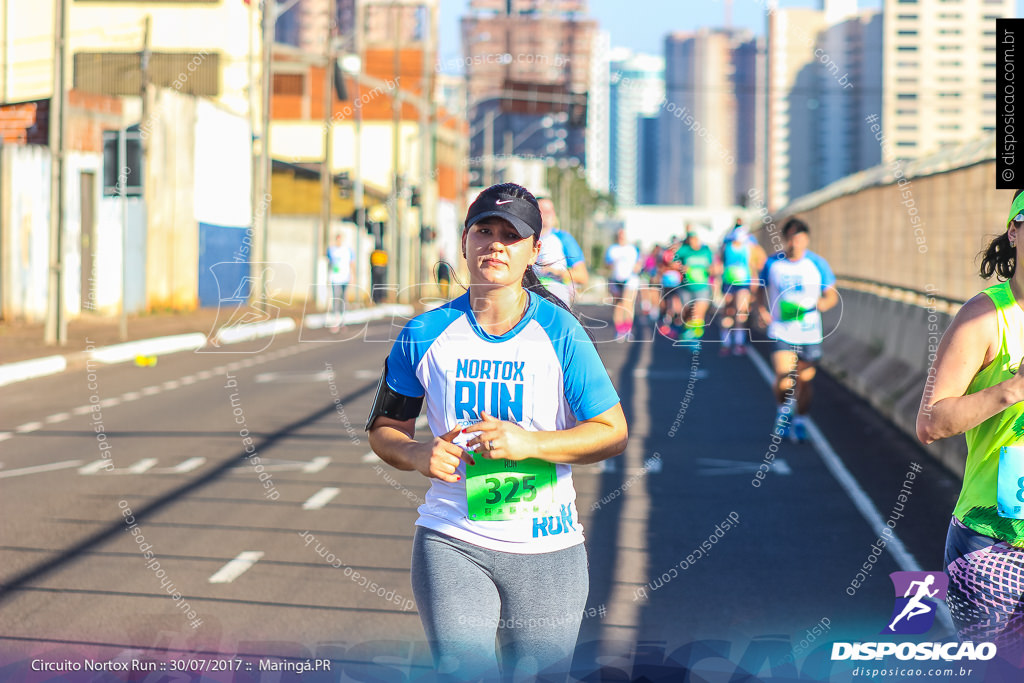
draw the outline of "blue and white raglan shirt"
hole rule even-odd
[[[807,250],[804,257],[797,261],[791,261],[782,254],[767,261],[761,273],[761,279],[765,286],[772,317],[767,333],[772,338],[796,345],[820,344],[822,340],[822,323],[820,313],[817,309],[817,302],[826,289],[835,284],[835,277],[827,262],[817,254]]]
[[[499,419],[513,421],[529,431],[551,431],[571,428],[577,421],[591,419],[618,404],[619,399],[593,343],[571,313],[532,293],[524,318],[504,336],[489,335],[476,322],[467,293],[441,307],[415,317],[403,328],[388,357],[386,382],[393,391],[412,397],[425,396],[429,429],[436,436],[479,421],[482,410]],[[462,481],[451,483],[433,479],[416,524],[491,550],[529,554],[549,552],[571,547],[583,541],[569,464],[556,464],[555,501],[545,515],[505,521],[476,521],[468,518],[465,463],[460,463],[457,473]]]

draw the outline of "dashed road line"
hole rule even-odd
[[[64,412],[58,413],[45,417],[44,420],[47,424],[53,424],[65,421],[71,417],[71,414],[68,412]]]
[[[93,475],[102,470],[109,469],[110,460],[101,459],[92,462],[78,469],[79,474],[86,475]]]
[[[72,460],[54,463],[17,469],[4,471],[0,471],[0,478],[10,478],[18,476],[75,467],[81,464],[82,460]]]
[[[312,510],[321,509],[329,502],[338,495],[341,489],[334,487],[325,487],[316,493],[303,503],[302,508],[306,510]]]
[[[305,473],[317,473],[321,471],[331,462],[331,458],[327,456],[318,456],[313,458],[311,462],[302,467],[301,471]]]
[[[128,468],[125,473],[138,474],[144,473],[157,464],[158,460],[155,458],[146,458],[137,462]]]
[[[241,553],[234,559],[230,561],[207,580],[210,583],[231,583],[243,573],[252,567],[265,554],[260,551],[246,551]]]
[[[43,422],[38,421],[31,422],[25,423],[15,428],[13,432],[21,434],[26,433],[37,430],[43,426]]]

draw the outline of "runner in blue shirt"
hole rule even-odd
[[[733,229],[725,236],[719,255],[722,273],[723,313],[720,323],[723,343],[719,355],[728,355],[731,347],[733,354],[740,355],[746,352],[745,342],[748,329],[747,324],[752,293],[757,291],[758,284],[752,275],[759,273],[765,262],[764,251],[743,225],[741,220],[737,219]]]
[[[461,242],[469,273],[469,292],[443,306],[418,316],[406,325],[390,352],[367,425],[372,449],[387,463],[401,470],[417,470],[432,481],[419,515],[412,554],[412,582],[417,605],[436,664],[457,680],[493,679],[499,675],[496,636],[501,648],[501,674],[521,676],[565,665],[575,646],[589,589],[587,561],[570,465],[598,462],[623,452],[628,431],[617,394],[588,334],[566,307],[540,285],[531,267],[538,257],[541,217],[535,198],[524,188],[508,182],[485,189],[469,207]],[[425,401],[431,436],[415,441],[415,419]]]
[[[774,387],[777,401],[776,433],[781,437],[789,433],[791,421],[793,441],[806,440],[806,428],[803,417],[810,409],[812,394],[811,383],[816,372],[815,363],[821,358],[822,325],[820,312],[829,310],[838,303],[838,293],[834,287],[835,277],[826,261],[809,250],[809,227],[802,221],[793,217],[783,226],[782,233],[785,242],[785,252],[769,258],[761,274],[764,285],[759,291],[759,315],[774,343],[772,358],[776,379]],[[795,399],[797,416],[790,421],[791,405]]]

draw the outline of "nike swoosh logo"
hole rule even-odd
[[[505,204],[510,203],[515,200],[497,200],[499,201],[495,201],[496,205],[501,205]]]

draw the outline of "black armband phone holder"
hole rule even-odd
[[[396,420],[402,421],[417,417],[422,409],[423,397],[409,397],[398,393],[391,389],[387,383],[387,360],[385,359],[383,371],[379,382],[374,400],[364,431],[369,431],[378,416],[384,416]]]

